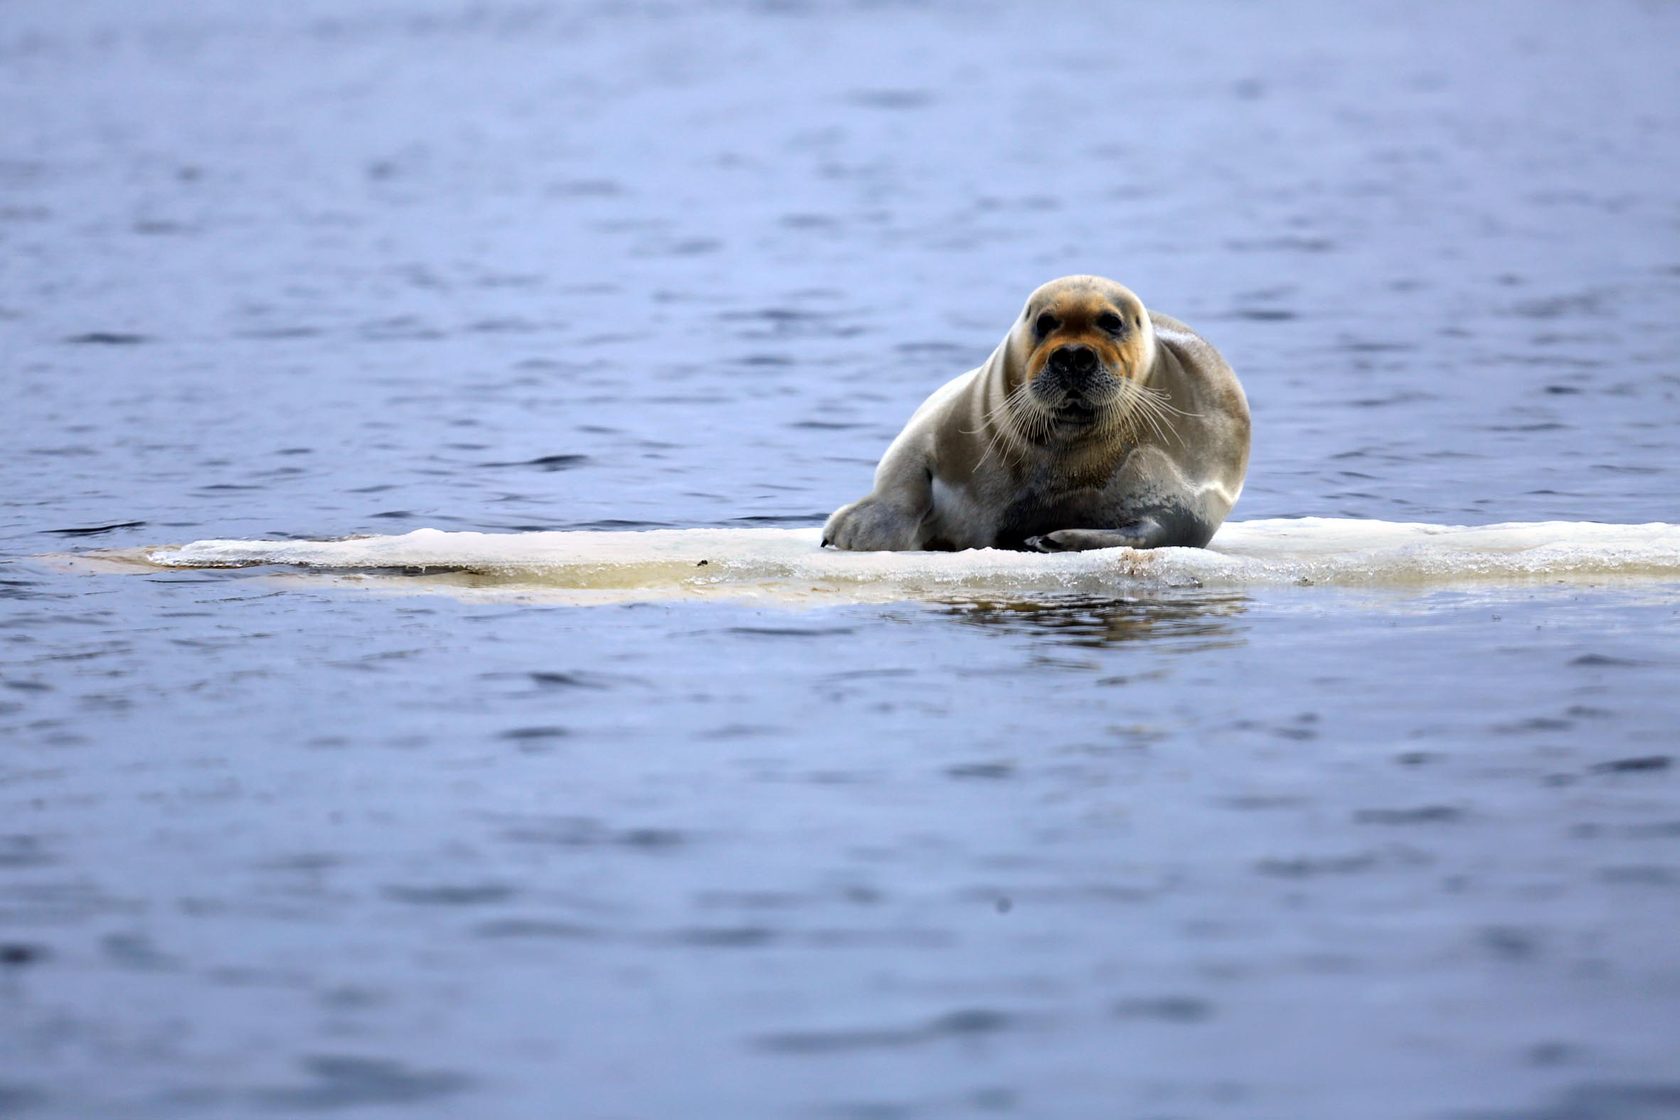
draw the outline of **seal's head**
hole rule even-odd
[[[1149,314],[1136,294],[1114,281],[1094,276],[1069,276],[1044,284],[1029,297],[1022,315],[1010,334],[1009,391],[1021,390],[1025,403],[1057,429],[1073,430],[1091,426],[1122,409],[1147,377],[1155,357],[1155,338]]]

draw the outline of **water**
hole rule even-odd
[[[115,4],[11,3],[0,18],[0,354],[7,450],[0,465],[0,1116],[1217,1117],[1646,1120],[1680,1113],[1680,829],[1675,740],[1680,604],[1670,528],[1592,529],[1680,521],[1679,9],[1647,4],[1260,6],[644,5]],[[1256,418],[1250,481],[1218,558],[1149,558],[1120,578],[1091,557],[808,560],[811,527],[853,497],[915,402],[987,354],[1038,282],[1082,270],[1111,275],[1211,337],[1243,378]],[[709,600],[671,566],[582,606],[540,532],[726,529]],[[186,559],[188,542],[304,542],[357,535],[335,569],[134,567],[87,554]],[[1380,521],[1280,558],[1285,518]],[[1404,524],[1529,527],[1433,541],[1423,581]],[[472,571],[409,576],[405,540]],[[460,548],[498,535],[501,569]]]

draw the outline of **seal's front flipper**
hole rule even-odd
[[[1159,522],[1145,517],[1116,529],[1067,529],[1029,538],[1025,543],[1027,549],[1043,552],[1067,552],[1119,547],[1143,549],[1158,547],[1166,542],[1167,532]]]
[[[906,510],[871,495],[837,511],[830,517],[823,531],[822,545],[842,550],[859,551],[894,551],[911,550],[920,547],[920,529],[926,513]]]

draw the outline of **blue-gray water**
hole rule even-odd
[[[0,1116],[159,1118],[292,1116],[648,1117],[1641,1120],[1680,1115],[1680,589],[1671,583],[1117,591],[1111,599],[757,608],[738,603],[558,607],[276,582],[260,571],[84,575],[39,558],[83,547],[457,530],[809,525],[866,489],[875,458],[925,393],[986,355],[1034,285],[1069,271],[1110,274],[1210,336],[1245,380],[1257,439],[1240,518],[1322,515],[1436,522],[1680,521],[1680,17],[1673,4],[679,5],[12,2],[0,27]]]

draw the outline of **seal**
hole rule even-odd
[[[1204,547],[1241,494],[1250,449],[1250,419],[1246,397],[1233,371],[1213,346],[1181,321],[1146,308],[1133,291],[1097,276],[1072,276],[1048,282],[1030,296],[1021,315],[985,363],[940,387],[918,408],[878,464],[872,493],[829,516],[822,544],[848,550],[956,550],[991,547],[1052,552],[1114,547]]]

